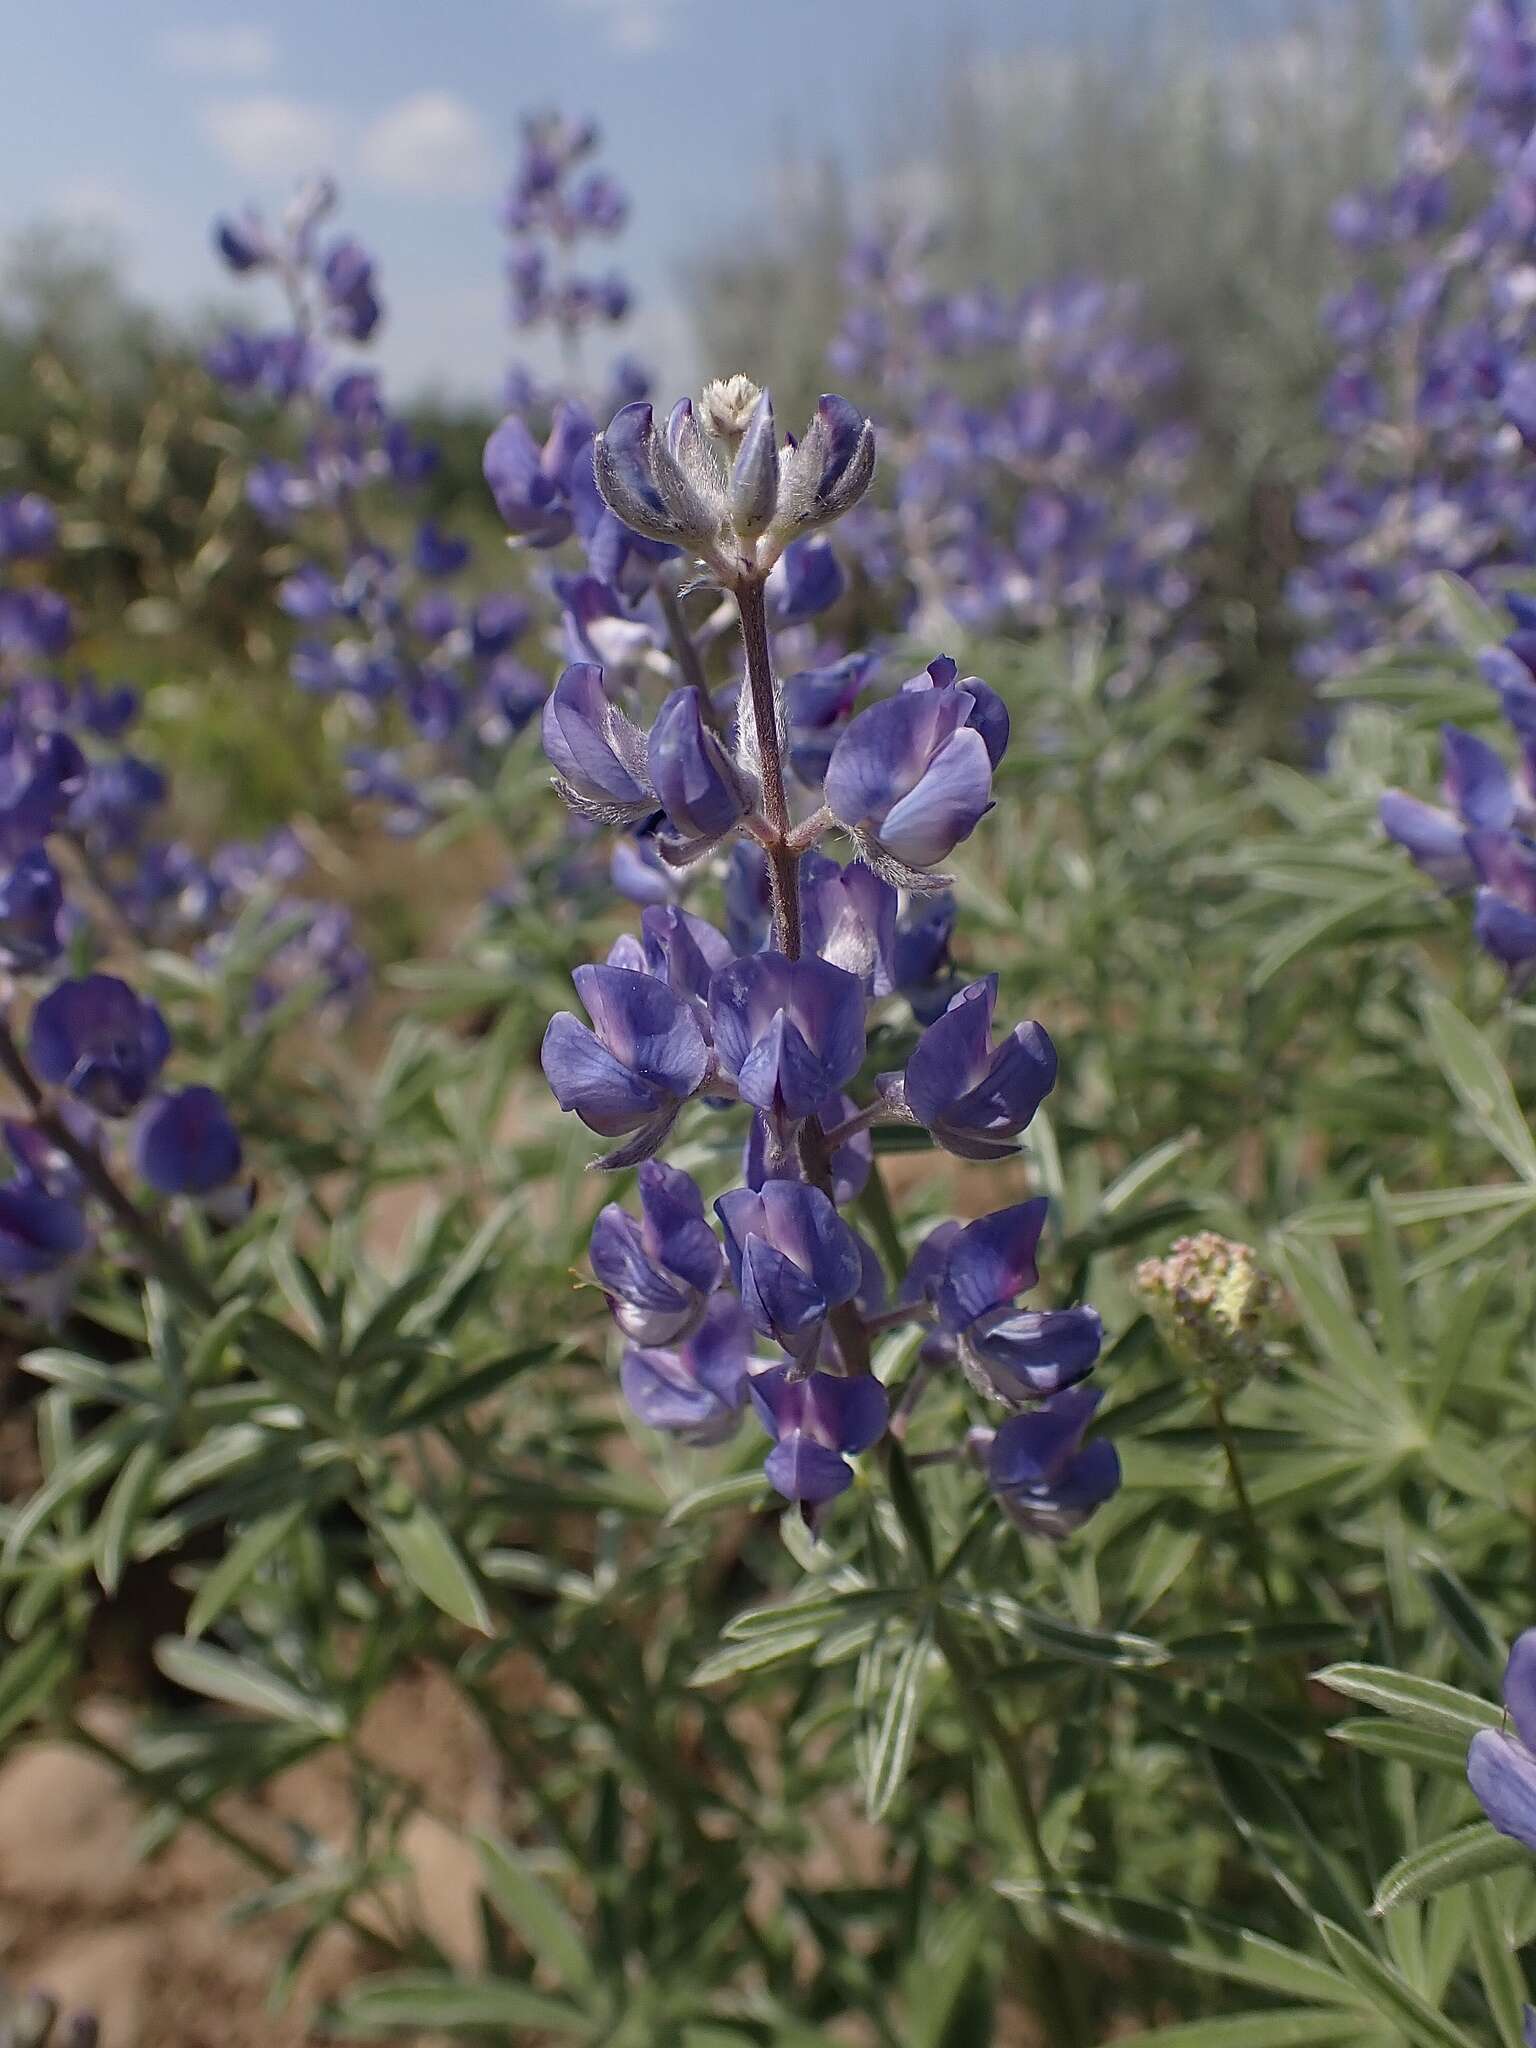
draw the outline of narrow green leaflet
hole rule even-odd
[[[1480,2044],[1434,2009],[1400,1975],[1344,1929],[1321,1917],[1316,1925],[1329,1953],[1341,1972],[1389,2026],[1397,2029],[1419,2048],[1482,2048]]]
[[[922,1627],[901,1648],[883,1684],[880,1711],[871,1732],[865,1766],[865,1803],[870,1820],[880,1820],[898,1793],[909,1767],[920,1721],[931,1646],[930,1631]]]
[[[507,1980],[480,1981],[431,1972],[401,1972],[375,1976],[345,1996],[337,2011],[338,2028],[344,2033],[386,2032],[398,2028],[415,2030],[530,2029],[568,2035],[588,2031],[588,2019],[569,2005]]]
[[[267,1719],[284,1721],[336,1740],[345,1732],[345,1718],[337,1704],[310,1697],[289,1682],[255,1664],[214,1647],[177,1638],[161,1638],[154,1647],[155,1662],[167,1678],[189,1690]]]
[[[1486,1821],[1477,1821],[1404,1857],[1383,1876],[1377,1889],[1374,1911],[1381,1913],[1431,1897],[1443,1889],[1529,1862],[1531,1853],[1524,1846],[1499,1833]]]
[[[1472,1943],[1481,1981],[1504,2048],[1525,2048],[1524,2012],[1528,1991],[1513,1942],[1499,1910],[1497,1889],[1485,1878],[1475,1880],[1472,1889]]]
[[[231,1546],[200,1585],[187,1615],[186,1635],[194,1640],[204,1634],[240,1595],[270,1557],[277,1554],[310,1513],[312,1504],[302,1499],[252,1523]]]
[[[1467,1738],[1423,1726],[1387,1719],[1363,1718],[1334,1725],[1328,1732],[1331,1739],[1365,1753],[1408,1764],[1413,1768],[1465,1779]]]
[[[485,1835],[475,1838],[488,1892],[497,1910],[535,1960],[544,1964],[566,1988],[573,1990],[589,1985],[595,1972],[579,1931],[554,1890],[534,1870],[527,1858],[508,1843]]]
[[[151,1499],[153,1488],[164,1461],[164,1451],[158,1439],[139,1443],[124,1462],[102,1508],[97,1527],[97,1573],[102,1588],[109,1595],[117,1591],[132,1550],[133,1539]]]
[[[411,1581],[423,1595],[453,1619],[488,1636],[493,1631],[491,1617],[478,1581],[436,1514],[419,1500],[401,1514],[384,1507],[375,1510],[374,1525]]]
[[[1536,1143],[1505,1071],[1485,1037],[1442,996],[1428,991],[1422,1000],[1422,1013],[1432,1048],[1449,1084],[1482,1132],[1523,1179],[1536,1184]]]
[[[74,1660],[68,1637],[62,1627],[56,1626],[33,1631],[22,1644],[6,1643],[0,1649],[0,1742],[44,1709],[55,1690],[72,1669]]]
[[[759,1467],[747,1473],[741,1473],[692,1489],[678,1498],[669,1508],[664,1519],[664,1527],[678,1526],[730,1508],[754,1508],[766,1504],[771,1497],[772,1488]]]
[[[1421,1678],[1385,1667],[1356,1663],[1333,1665],[1316,1674],[1316,1681],[1345,1696],[1377,1708],[1384,1713],[1445,1734],[1460,1734],[1465,1742],[1481,1728],[1497,1728],[1503,1719],[1501,1708],[1442,1682]]]

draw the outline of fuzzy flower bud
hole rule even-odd
[[[756,383],[742,372],[727,377],[711,380],[701,394],[701,411],[705,430],[734,449],[747,430],[762,394]]]
[[[1265,1363],[1269,1353],[1268,1336],[1282,1297],[1274,1279],[1262,1269],[1252,1248],[1209,1232],[1178,1240],[1167,1257],[1143,1261],[1137,1270],[1137,1284],[1171,1354],[1220,1393],[1236,1392]]]

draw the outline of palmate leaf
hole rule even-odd
[[[1497,1831],[1486,1820],[1470,1824],[1403,1857],[1385,1873],[1377,1888],[1374,1909],[1378,1914],[1425,1899],[1449,1887],[1531,1862],[1531,1851]]]

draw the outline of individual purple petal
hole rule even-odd
[[[1468,1752],[1467,1773],[1469,1783],[1493,1828],[1536,1852],[1536,1756],[1507,1734],[1484,1728],[1473,1736]]]
[[[844,1492],[853,1484],[853,1468],[837,1453],[797,1433],[791,1433],[777,1444],[764,1462],[764,1472],[770,1483],[785,1499],[812,1507],[824,1504]]]
[[[889,1419],[889,1402],[883,1385],[869,1373],[844,1378],[817,1373],[807,1380],[803,1427],[810,1429],[818,1439],[847,1454],[855,1455],[873,1446],[884,1435]]]
[[[1037,1282],[1036,1252],[1049,1208],[1047,1197],[1036,1197],[1024,1203],[988,1215],[960,1230],[950,1246],[945,1269],[935,1295],[940,1320],[945,1328],[959,1333],[983,1314],[1010,1303]]]
[[[919,782],[887,811],[877,835],[882,846],[912,868],[922,869],[934,866],[969,836],[993,805],[991,794],[991,764],[982,735],[967,727],[953,735],[936,753]]]
[[[1487,743],[1451,724],[1442,727],[1446,797],[1468,827],[1507,831],[1515,822],[1515,799],[1508,771],[1499,753]]]
[[[1383,831],[1408,852],[1414,863],[1447,889],[1466,888],[1475,880],[1475,870],[1465,843],[1465,830],[1459,818],[1449,812],[1394,789],[1380,799],[1379,816]]]
[[[640,1127],[658,1114],[663,1105],[659,1092],[603,1047],[595,1035],[568,1012],[552,1016],[541,1044],[541,1062],[547,1081],[561,1108],[576,1113],[586,1126],[601,1136],[621,1136]]]
[[[1096,1364],[1102,1344],[1102,1323],[1094,1309],[1085,1307],[1045,1311],[994,1312],[977,1319],[963,1331],[959,1357],[969,1379],[985,1396],[1017,1406],[1062,1392],[1084,1378]]]
[[[1513,1645],[1506,1666],[1503,1682],[1503,1698],[1516,1731],[1526,1748],[1536,1754],[1536,1629],[1529,1629],[1522,1632]]]
[[[572,978],[601,1042],[656,1090],[684,1100],[701,1086],[709,1068],[709,1052],[691,1008],[653,977],[589,964],[575,969]]]
[[[779,1117],[802,1118],[855,1076],[864,1054],[864,995],[857,978],[816,958],[790,961],[780,953],[766,952],[733,962],[714,976],[710,993],[710,1011],[716,1047],[723,1069],[738,1081],[747,1100]]]
[[[674,831],[685,841],[713,842],[732,829],[749,812],[755,799],[754,787],[732,759],[721,740],[704,719],[704,692],[691,687],[673,692],[664,702],[651,729],[646,756],[648,779]]]
[[[565,669],[545,703],[542,726],[542,744],[563,785],[579,799],[637,816],[654,808],[654,796],[643,775],[643,738],[606,695],[601,668],[580,662]]]

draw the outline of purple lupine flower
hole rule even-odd
[[[941,1329],[956,1338],[961,1366],[979,1393],[1019,1408],[1073,1386],[1094,1368],[1102,1342],[1102,1324],[1096,1312],[1086,1307],[1030,1312],[1017,1307],[1017,1297],[1038,1284],[1036,1253],[1049,1204],[1039,1196],[1020,1205],[990,1214],[960,1229],[948,1243],[942,1273],[932,1291]]]
[[[773,1487],[786,1498],[813,1510],[834,1498],[853,1484],[853,1468],[847,1460],[872,1447],[883,1436],[890,1415],[885,1389],[871,1375],[843,1378],[817,1372],[796,1381],[788,1368],[776,1367],[752,1374],[748,1384],[753,1406],[766,1429],[776,1440],[763,1468]]]
[[[1378,815],[1384,833],[1407,852],[1415,864],[1448,891],[1469,888],[1475,878],[1475,869],[1465,843],[1465,829],[1459,817],[1442,808],[1425,802],[1399,790],[1389,790],[1380,800]]]
[[[51,1193],[27,1178],[0,1186],[0,1289],[50,1325],[58,1322],[73,1290],[74,1273],[91,1240],[85,1218],[77,1202]]]
[[[929,872],[969,835],[992,806],[991,777],[1008,743],[1008,715],[995,693],[975,679],[956,682],[954,663],[941,659],[896,695],[857,713],[833,748],[823,792],[829,810],[851,833],[863,859],[893,883],[919,889],[943,885]]]
[[[894,990],[894,964],[899,903],[896,890],[861,860],[843,866],[814,851],[801,859],[800,884],[805,949],[858,978],[873,997],[888,995]]]
[[[589,1258],[620,1330],[638,1347],[663,1347],[678,1344],[699,1326],[708,1300],[725,1274],[725,1258],[704,1213],[703,1195],[688,1174],[653,1159],[640,1164],[638,1183],[642,1214],[638,1220],[618,1204],[606,1205],[595,1221],[590,1243]]]
[[[1536,1629],[1527,1629],[1515,1640],[1506,1667],[1502,1689],[1511,1730],[1480,1729],[1472,1738],[1467,1759],[1467,1778],[1490,1823],[1501,1833],[1536,1851]]]
[[[725,1231],[725,1246],[733,1280],[753,1327],[779,1344],[802,1368],[814,1363],[829,1312],[855,1298],[864,1283],[864,1261],[859,1239],[820,1189],[800,1181],[770,1179],[758,1190],[735,1188],[717,1199],[715,1207]]]
[[[53,550],[58,538],[57,514],[48,499],[35,492],[0,495],[0,560],[15,560],[45,556]]]
[[[647,776],[675,837],[662,846],[663,855],[683,865],[698,858],[746,816],[756,801],[756,785],[739,767],[705,717],[704,692],[690,687],[675,691],[661,704],[646,746]]]
[[[500,514],[510,531],[536,549],[556,546],[573,532],[575,521],[570,497],[582,462],[591,467],[592,420],[577,405],[562,401],[556,410],[550,433],[541,448],[521,418],[514,414],[505,418],[488,439],[483,456],[484,473]]]
[[[789,677],[785,685],[785,701],[789,727],[789,762],[797,779],[809,789],[821,788],[837,737],[853,711],[854,704],[868,680],[874,664],[871,656],[863,652],[848,655],[826,667],[802,671]]]
[[[623,1355],[620,1376],[622,1390],[630,1408],[644,1425],[673,1435],[694,1448],[719,1444],[735,1432],[748,1394],[751,1330],[743,1308],[728,1289],[720,1289],[707,1299],[696,1329],[673,1348],[630,1348]]]
[[[767,578],[765,588],[771,624],[783,628],[801,623],[831,608],[843,594],[845,583],[843,572],[829,541],[820,537],[795,542],[788,546]]]
[[[1031,1412],[1012,1416],[996,1431],[973,1431],[969,1447],[985,1468],[988,1485],[1009,1518],[1024,1532],[1058,1539],[1076,1530],[1118,1490],[1121,1474],[1119,1457],[1107,1439],[1096,1439],[1085,1448],[1081,1440],[1102,1398],[1100,1391],[1075,1386],[1048,1399]]]
[[[152,1187],[165,1194],[207,1197],[227,1187],[241,1172],[243,1157],[241,1140],[222,1097],[210,1087],[194,1086],[161,1096],[150,1103],[140,1121],[134,1146],[139,1175]]]
[[[56,960],[63,946],[60,923],[64,907],[63,887],[57,870],[43,848],[36,847],[21,855],[9,872],[0,877],[0,959],[12,972],[34,972]]]
[[[444,533],[435,521],[427,520],[418,528],[413,549],[414,562],[423,575],[435,579],[455,576],[467,566],[473,551],[469,543],[461,538]]]
[[[1016,1026],[996,1049],[991,1046],[991,1027],[997,994],[996,974],[966,986],[920,1038],[901,1075],[884,1077],[886,1097],[920,1122],[943,1148],[963,1158],[986,1160],[1008,1157],[1057,1079],[1057,1055],[1047,1032],[1033,1020]]]
[[[587,1127],[603,1137],[628,1137],[630,1141],[597,1163],[612,1170],[651,1157],[665,1138],[683,1103],[702,1088],[711,1066],[710,1050],[691,1007],[656,978],[613,967],[588,965],[577,969],[572,979],[596,1029],[589,1029],[569,1012],[557,1013],[547,1026],[540,1055],[545,1075],[562,1109],[573,1111]]]
[[[648,906],[642,913],[640,941],[620,939],[610,953],[610,964],[628,967],[660,978],[676,994],[691,1005],[701,1029],[712,1039],[713,1029],[708,1006],[713,977],[736,958],[727,938],[706,920],[674,904]]]
[[[657,805],[646,767],[646,737],[612,702],[605,692],[602,669],[580,662],[565,669],[545,705],[542,724],[542,747],[556,771],[555,786],[564,801],[574,810],[607,823],[632,822],[655,812]]]
[[[33,1067],[43,1081],[64,1087],[104,1116],[122,1116],[137,1106],[149,1091],[171,1050],[171,1036],[159,1009],[115,976],[94,974],[62,982],[38,1003],[31,1021],[30,1048]]]
[[[736,1082],[743,1099],[771,1116],[781,1125],[810,1115],[824,1099],[850,1082],[863,1062],[865,1043],[864,995],[857,977],[816,958],[793,961],[770,950],[735,961],[714,975],[708,1000],[719,1064]]]

